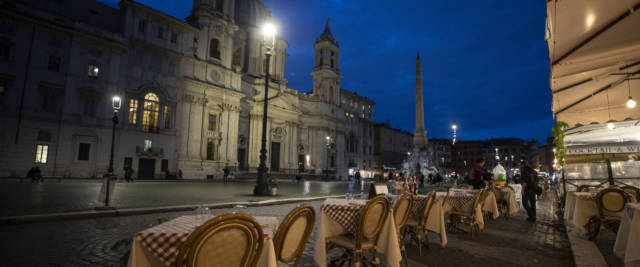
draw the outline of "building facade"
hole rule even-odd
[[[110,104],[112,96],[117,95],[123,99],[116,130],[114,168],[121,176],[125,167],[132,167],[141,179],[162,178],[165,172],[182,173],[185,178],[201,179],[219,176],[226,166],[241,173],[255,173],[259,164],[266,64],[260,25],[274,20],[267,7],[258,0],[194,0],[190,16],[183,21],[131,0],[122,0],[117,9],[94,1],[5,0],[0,8],[0,105],[1,140],[3,149],[0,153],[0,176],[24,175],[31,166],[39,165],[45,176],[97,177],[106,173],[109,160],[113,111]],[[339,46],[327,25],[315,44],[315,66],[310,66],[314,89],[308,95],[288,87],[285,75],[287,41],[277,39],[269,70],[270,78],[267,136],[267,166],[274,174],[293,174],[300,170],[315,175],[324,173],[345,179],[349,165],[371,169],[373,154],[371,150],[374,102],[340,87]]]
[[[409,132],[393,128],[391,126],[389,120],[388,122],[375,124],[374,145],[375,169],[378,171],[383,171],[386,169],[401,169],[403,161],[407,158],[408,154],[412,151],[413,145],[413,135]]]

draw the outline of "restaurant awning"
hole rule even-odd
[[[634,97],[635,101],[640,102],[640,32],[640,0],[619,0],[613,1],[591,0],[547,0],[547,24],[546,39],[548,44],[551,69],[550,85],[553,96],[552,110],[557,120],[566,122],[571,126],[578,124],[586,125],[594,122],[621,121],[629,118],[636,119],[640,118],[640,105],[632,110],[624,106],[630,95]]]

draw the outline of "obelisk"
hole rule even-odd
[[[414,148],[421,149],[425,148],[427,144],[426,133],[427,135],[424,125],[423,95],[422,78],[421,63],[420,58],[418,52],[416,60],[416,123],[414,132],[413,141]]]

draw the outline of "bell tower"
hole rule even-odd
[[[339,46],[331,32],[329,25],[329,19],[327,19],[323,33],[317,38],[314,45],[315,51],[315,61],[314,70],[311,74],[313,77],[313,94],[320,97],[324,101],[334,104],[338,104],[339,102],[340,81],[342,77],[339,72],[339,56],[340,50]]]
[[[235,6],[235,0],[193,0],[193,5],[190,16],[187,19],[188,23],[200,29],[199,33],[194,40],[195,47],[194,55],[201,59],[223,65],[230,68],[232,59],[233,33],[237,30],[237,26],[233,22]]]

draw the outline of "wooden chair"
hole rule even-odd
[[[298,266],[300,260],[306,244],[314,227],[315,221],[315,210],[310,206],[306,205],[302,205],[297,207],[287,215],[278,229],[274,237],[274,243],[277,260],[287,264],[294,260],[293,266]]]
[[[470,210],[461,211],[459,210],[453,210],[449,211],[449,225],[451,230],[461,229],[456,226],[460,223],[469,225],[470,230],[469,231],[472,237],[474,237],[480,232],[479,223],[478,224],[479,218],[477,218],[476,211],[478,208],[482,208],[482,205],[486,196],[486,192],[485,189],[481,189],[479,192],[475,193],[474,199]]]
[[[345,250],[341,258],[348,260],[350,266],[353,261],[355,267],[359,267],[363,260],[367,261],[364,257],[364,252],[369,252],[374,256],[372,262],[376,265],[380,265],[380,261],[376,251],[377,242],[382,229],[389,213],[389,203],[385,196],[376,196],[368,201],[366,205],[361,210],[359,217],[357,229],[355,235],[351,234],[345,234],[327,238],[327,251],[336,248],[341,248]]]
[[[212,219],[197,228],[189,235],[179,251],[176,263],[177,266],[197,267],[198,266],[216,266],[224,267],[228,266],[251,267],[256,265],[263,248],[264,237],[261,225],[250,216],[243,214],[225,214]]]
[[[621,189],[627,193],[630,197],[630,202],[640,202],[640,189],[636,187],[632,186],[623,186]]]
[[[598,192],[598,191],[600,188],[600,186],[592,185],[579,185],[576,191],[579,192]]]
[[[399,239],[401,251],[402,256],[405,258],[405,266],[409,265],[404,244],[403,240],[405,235],[406,226],[407,222],[411,216],[412,211],[414,204],[414,198],[411,194],[407,193],[398,197],[394,206],[393,211],[394,220],[399,234]]]
[[[599,212],[598,216],[592,216],[586,226],[587,230],[587,235],[590,240],[595,240],[599,233],[602,227],[610,229],[617,233],[623,211],[626,205],[629,201],[629,196],[621,189],[613,187],[600,190],[596,196],[596,202]]]
[[[421,256],[422,248],[423,243],[428,249],[428,231],[426,227],[429,214],[434,203],[436,194],[435,191],[432,191],[427,194],[426,201],[424,208],[420,211],[420,215],[418,218],[412,217],[408,220],[407,225],[407,229],[406,233],[410,235],[411,242],[416,242],[418,246],[419,255]]]

